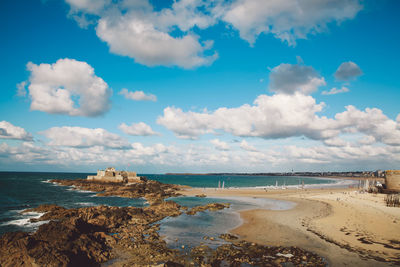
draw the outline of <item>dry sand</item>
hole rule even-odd
[[[271,190],[267,191],[260,189],[199,189],[193,188],[183,190],[182,193],[186,195],[195,195],[204,194],[208,196],[239,196],[269,198],[293,201],[298,204],[293,209],[280,211],[267,210],[263,209],[241,211],[240,214],[244,222],[241,226],[230,231],[248,241],[268,245],[297,246],[314,252],[326,258],[330,266],[386,266],[391,265],[390,261],[400,261],[400,208],[386,207],[384,201],[384,195],[378,194],[359,193],[354,189],[313,189]]]

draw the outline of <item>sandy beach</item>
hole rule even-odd
[[[240,214],[244,224],[230,231],[245,240],[267,245],[297,246],[314,252],[325,258],[330,266],[387,266],[400,259],[400,208],[386,207],[383,194],[376,194],[360,193],[355,189],[348,188],[344,189],[333,188],[321,189],[295,189],[285,190],[243,189],[237,188],[233,189],[195,188],[185,188],[181,193],[188,195],[195,195],[204,194],[208,196],[229,197],[235,196],[240,197],[247,197],[268,198],[291,201],[297,204],[294,208],[287,210],[272,210],[260,209],[241,211]]]

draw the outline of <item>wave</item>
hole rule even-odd
[[[98,192],[89,191],[87,190],[75,189],[76,192],[85,193],[91,193],[95,194]]]
[[[76,205],[87,206],[94,206],[98,205],[92,202],[79,202],[75,204],[78,204]]]
[[[20,218],[1,223],[2,226],[8,226],[12,225],[22,227],[37,227],[43,224],[48,222],[49,221],[44,221],[32,222],[29,220],[33,219],[37,219],[41,217],[44,213],[36,212],[29,212],[21,213],[21,211],[15,211],[18,212],[19,216],[21,216],[24,218]]]

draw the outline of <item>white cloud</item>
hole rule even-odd
[[[178,108],[172,107],[168,107],[164,109],[164,114],[158,118],[157,122],[172,131],[180,138],[190,138],[195,139],[200,135],[208,133],[214,133],[219,130],[238,136],[250,136],[266,138],[283,138],[293,136],[306,136],[313,139],[321,139],[330,137],[338,134],[335,130],[330,128],[331,120],[324,117],[317,116],[316,113],[322,111],[324,103],[317,104],[314,98],[298,93],[292,95],[278,94],[271,96],[265,95],[261,95],[254,101],[254,105],[245,104],[237,108],[228,108],[222,107],[211,113],[207,112],[198,113],[190,111],[185,112]]]
[[[25,97],[27,92],[26,89],[27,82],[25,81],[23,81],[21,82],[16,85],[17,89],[17,96],[24,97]]]
[[[188,69],[211,64],[218,56],[216,52],[211,55],[207,56],[203,54],[213,46],[211,41],[200,43],[199,37],[191,33],[188,33],[180,37],[172,37],[169,33],[158,30],[154,23],[143,15],[131,14],[102,17],[98,22],[96,29],[97,35],[110,46],[110,51],[117,54],[132,57],[138,63],[149,66],[177,66]]]
[[[363,136],[358,142],[359,144],[364,145],[370,145],[375,143],[376,141],[375,137],[371,136],[366,135],[368,136]]]
[[[346,81],[352,80],[358,77],[358,76],[362,75],[362,72],[358,65],[353,62],[349,61],[350,62],[343,62],[338,68],[335,73],[335,77],[337,80]]]
[[[211,49],[213,45],[213,40],[200,41],[201,37],[192,33],[195,28],[202,30],[207,29],[221,22],[227,23],[238,29],[241,37],[253,44],[260,33],[270,33],[291,45],[295,45],[297,39],[306,39],[308,35],[322,32],[327,28],[327,24],[333,22],[339,23],[342,21],[354,18],[362,8],[359,0],[339,0],[334,2],[321,0],[310,1],[306,0],[291,1],[269,0],[237,0],[233,1],[187,0],[173,1],[171,5],[158,10],[147,0],[124,0],[120,1],[102,0],[65,0],[71,7],[69,16],[75,19],[81,27],[86,27],[91,24],[95,24],[97,36],[109,45],[111,52],[132,58],[138,63],[148,66],[176,66],[188,69],[212,64],[217,58],[219,54]]]
[[[346,87],[343,86],[339,89],[338,89],[335,87],[328,91],[324,91],[323,90],[322,95],[333,95],[341,93],[349,92],[349,89]]]
[[[324,140],[324,144],[328,146],[341,147],[348,145],[349,143],[342,139],[343,138],[336,137],[332,137],[334,138]]]
[[[240,143],[240,147],[245,150],[247,151],[251,151],[255,152],[258,151],[255,147],[251,145],[245,140],[244,140]]]
[[[346,107],[346,111],[339,113],[335,115],[335,126],[340,129],[344,132],[357,132],[362,133],[368,136],[372,136],[379,142],[390,145],[400,146],[400,130],[396,121],[390,119],[385,115],[383,114],[382,110],[375,108],[366,108],[365,111],[358,110],[356,107],[350,105]]]
[[[138,136],[145,136],[158,135],[160,134],[154,131],[153,131],[151,127],[143,122],[138,122],[140,123],[134,123],[129,126],[127,124],[123,123],[119,125],[119,129],[120,129],[125,133],[129,135]]]
[[[198,113],[190,111],[184,113],[181,109],[173,107],[168,107],[164,109],[164,114],[157,119],[157,123],[162,125],[171,130],[180,138],[187,139],[196,139],[198,135],[209,133],[212,133],[213,131],[208,124],[210,119],[210,115],[206,113]]]
[[[57,114],[64,114],[74,116],[98,116],[103,114],[110,109],[110,100],[111,92],[107,84],[99,77],[94,74],[94,69],[85,62],[75,60],[66,58],[67,59],[60,59],[52,65],[43,63],[39,65],[29,62],[26,66],[31,73],[29,80],[30,83],[28,88],[31,99],[31,110],[37,110]],[[75,101],[76,97],[80,100]]]
[[[321,0],[309,1],[305,0],[291,1],[271,0],[267,1],[263,0],[235,0],[232,4],[225,12],[222,19],[231,24],[239,30],[240,36],[251,44],[253,44],[260,33],[270,33],[283,41],[285,41],[290,45],[296,45],[296,39],[306,39],[309,34],[315,34],[323,31],[327,28],[327,24],[331,22],[339,22],[354,18],[358,12],[363,8],[359,0],[347,0],[329,1]]]
[[[400,162],[400,147],[383,145],[361,145],[357,143],[344,146],[328,146],[318,145],[304,146],[300,144],[292,145],[284,145],[278,140],[274,142],[276,146],[265,150],[260,147],[258,151],[249,151],[231,148],[230,152],[216,150],[212,147],[194,143],[171,146],[167,146],[158,143],[146,146],[140,143],[133,143],[130,148],[123,151],[123,158],[120,150],[112,149],[103,146],[81,147],[59,146],[44,146],[31,142],[24,142],[14,146],[4,143],[0,143],[0,166],[14,166],[11,164],[20,164],[23,168],[18,168],[29,170],[34,166],[45,166],[54,165],[61,169],[72,170],[82,169],[95,171],[96,169],[111,165],[121,168],[128,168],[138,171],[146,169],[147,173],[180,171],[213,172],[239,172],[245,170],[250,172],[275,171],[283,171],[294,168],[296,170],[353,170],[358,169],[362,170],[395,168]]]
[[[178,1],[174,1],[171,8],[165,8],[160,11],[156,17],[155,20],[157,27],[167,29],[176,26],[183,31],[186,32],[196,26],[201,29],[207,28],[215,24],[217,21],[216,17],[209,14],[213,9],[213,1],[193,0],[182,0]]]
[[[215,149],[225,151],[230,150],[230,146],[225,142],[218,139],[212,139],[214,140],[210,140],[210,143],[214,145]]]
[[[61,127],[54,127],[40,133],[51,140],[48,143],[49,146],[62,146],[84,148],[96,146],[99,146],[116,149],[126,149],[130,147],[129,142],[118,135],[107,131],[101,128],[90,129],[92,128],[72,127],[65,126]]]
[[[119,93],[119,94],[124,96],[127,100],[128,99],[139,101],[157,101],[157,97],[155,95],[151,94],[147,94],[142,91],[136,91],[132,92],[128,90],[125,88],[123,88]]]
[[[335,138],[342,134],[348,133],[353,134],[359,133],[374,137],[376,141],[389,145],[400,146],[400,130],[399,123],[390,119],[380,110],[376,108],[368,108],[363,111],[351,106],[347,106],[345,111],[337,114],[332,118],[316,115],[324,108],[324,103],[317,104],[313,97],[297,93],[293,95],[278,94],[271,96],[261,95],[254,101],[254,105],[243,105],[237,108],[220,108],[212,112],[203,112],[199,113],[190,111],[186,112],[174,107],[168,107],[164,109],[164,114],[158,118],[157,122],[172,131],[179,137],[196,139],[200,134],[215,133],[220,130],[236,136],[250,136],[268,139],[274,139],[300,136],[304,136],[314,140],[326,140],[327,144],[338,146],[340,140]]]
[[[83,12],[93,14],[98,14],[102,12],[107,5],[111,3],[111,0],[64,0],[70,5],[72,12]]]
[[[283,63],[271,69],[270,77],[269,90],[277,93],[292,94],[296,92],[300,92],[304,94],[309,94],[317,90],[321,86],[326,85],[325,79],[318,74],[311,66],[305,66],[301,64],[287,64]]]
[[[14,125],[6,121],[0,121],[0,139],[6,139],[23,140],[28,141],[32,140],[32,137],[30,133],[26,132],[26,130],[20,127]]]

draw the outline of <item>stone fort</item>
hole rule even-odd
[[[97,175],[93,176],[89,176],[88,175],[87,180],[99,181],[112,182],[129,183],[141,181],[142,179],[141,177],[137,176],[136,172],[122,171],[118,171],[113,167],[109,167],[104,170],[99,170],[97,171]]]

